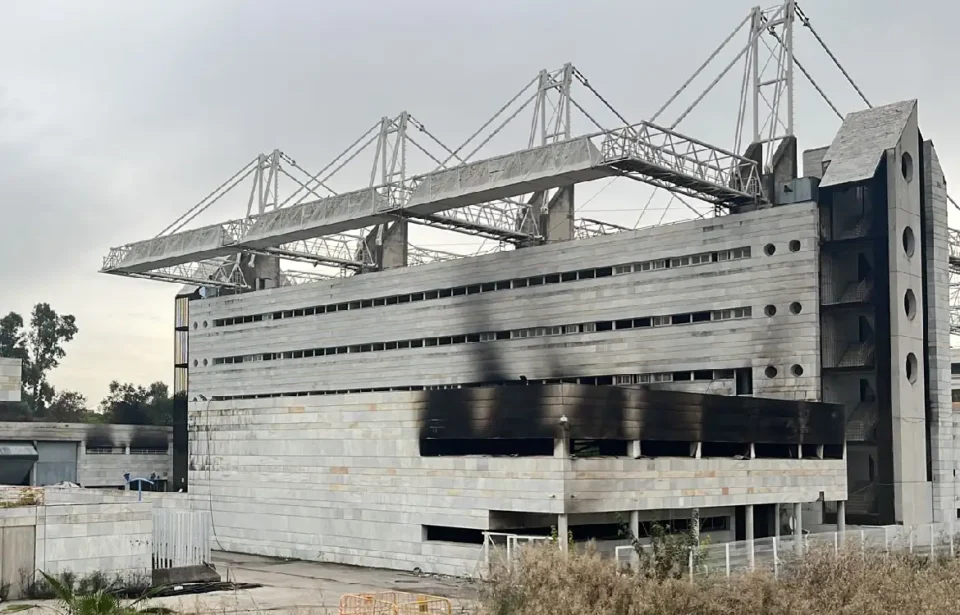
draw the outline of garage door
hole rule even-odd
[[[38,457],[36,465],[36,486],[43,486],[56,484],[65,481],[77,483],[77,442],[37,442],[36,446]]]

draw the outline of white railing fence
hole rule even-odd
[[[690,550],[685,570],[690,578],[713,575],[730,576],[737,573],[753,570],[767,570],[776,575],[792,559],[812,550],[832,551],[836,556],[842,552],[877,553],[909,553],[924,557],[956,557],[960,548],[960,527],[952,523],[914,526],[892,526],[851,529],[843,532],[832,532],[764,538],[752,540],[713,544]],[[619,546],[614,550],[618,566],[635,569],[640,565],[639,556],[632,546]],[[652,546],[646,545],[642,547],[646,558]]]
[[[212,525],[208,511],[189,511],[169,509],[155,509],[153,513],[153,569],[164,569],[207,564],[211,562],[211,547]]]
[[[507,533],[493,532],[484,532],[483,555],[483,572],[480,576],[485,576],[495,566],[505,566],[509,571],[519,557],[520,552],[523,546],[550,540],[552,538],[545,536],[530,536]]]

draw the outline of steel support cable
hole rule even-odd
[[[650,121],[655,123],[657,119],[665,110],[700,74],[713,60],[753,16],[753,10],[747,16],[728,36],[701,65],[687,81],[670,97],[652,117]]]
[[[587,88],[613,113],[625,126],[629,127],[630,123],[590,84],[588,79],[578,69],[574,67],[574,74],[582,84]],[[579,109],[581,107],[577,105]],[[571,100],[573,100],[571,95]]]
[[[342,161],[338,166],[331,171],[322,179],[318,180],[318,183],[324,183],[353,160],[361,153],[375,140],[379,138],[380,134],[374,134],[360,147],[347,158]],[[295,197],[300,192],[299,188],[298,190],[277,207],[280,208]],[[306,196],[304,194],[295,204],[301,203]],[[324,168],[329,168],[329,164]]]
[[[156,237],[160,237],[172,229],[174,233],[181,228],[187,223],[208,208],[243,179],[255,170],[255,165],[259,163],[259,156],[245,165],[231,177],[225,181],[167,227],[159,233]],[[232,182],[234,182],[230,187],[225,190],[222,189]],[[206,202],[216,195],[211,202]],[[198,208],[203,208],[198,211],[194,213]],[[238,182],[233,181],[239,177]],[[181,224],[186,217],[188,219]]]
[[[489,126],[508,108],[526,92],[539,78],[539,74],[529,82],[515,95],[506,103],[489,119],[459,146],[453,151],[444,164],[454,157],[475,138],[485,130]],[[504,126],[502,125],[493,133],[495,134]],[[528,99],[521,109],[530,103]],[[463,160],[467,160],[471,157],[467,155]],[[518,114],[516,113],[509,118],[512,119]],[[484,142],[484,145],[490,138],[489,136]]]
[[[795,65],[813,86],[824,100],[842,121],[844,117],[826,95],[825,93],[812,77],[805,67],[800,62],[793,53],[792,57]],[[770,28],[769,32],[784,49],[785,45],[779,35]]]
[[[536,93],[530,97],[503,122],[475,148],[468,154],[464,158],[464,160],[468,160],[480,150],[510,122],[522,112],[531,102],[537,98],[538,94]],[[459,153],[460,148],[454,151]],[[449,161],[450,157],[446,160]]]
[[[359,137],[330,162],[315,174],[311,176],[307,183],[317,181],[317,178],[333,166],[372,132],[380,127],[381,122],[377,122],[372,126]],[[379,134],[375,134],[372,138],[368,140],[342,164],[324,178],[317,182],[321,185],[329,179],[347,163],[358,155],[359,152],[364,150]],[[277,206],[278,209],[281,208],[297,196],[300,192],[299,189]]]
[[[721,72],[679,117],[674,122],[669,128],[673,129],[689,114],[730,70],[749,49],[752,44],[752,36],[751,41],[745,46],[739,52],[725,67]]]
[[[795,9],[800,18],[803,25],[809,29],[811,33],[836,65],[847,80],[864,102],[868,108],[872,108],[871,104],[864,94],[833,53],[819,35],[813,27],[809,19],[799,6],[795,5]]]
[[[308,177],[307,182],[314,181],[313,177],[308,171],[304,169],[293,159],[288,155],[283,152],[280,152],[280,157],[292,167],[298,170],[306,176]],[[337,191],[333,189],[321,181],[317,183],[332,194],[330,195],[338,195]]]

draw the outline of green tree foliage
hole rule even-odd
[[[100,409],[104,422],[122,424],[151,425],[172,425],[173,398],[170,397],[168,386],[162,382],[156,382],[146,387],[112,381],[109,386],[109,395],[100,403]]]
[[[98,422],[99,415],[91,412],[87,409],[85,396],[77,392],[71,391],[58,391],[40,419],[49,421],[70,423],[83,422]]]
[[[0,357],[21,359],[23,363],[22,377],[24,392],[24,400],[32,415],[42,415],[55,398],[56,392],[48,380],[49,373],[57,367],[66,354],[64,345],[73,339],[78,330],[74,315],[60,315],[46,303],[38,303],[33,308],[30,319],[29,328],[25,328],[25,322],[19,314],[12,312],[0,320]]]

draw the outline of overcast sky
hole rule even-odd
[[[407,109],[449,145],[461,142],[540,70],[572,61],[616,108],[633,122],[648,118],[743,17],[753,2],[734,0],[639,0],[335,1],[331,0],[83,2],[4,2],[4,30],[0,46],[0,312],[27,312],[35,302],[47,301],[58,311],[76,315],[80,331],[52,380],[57,387],[81,391],[96,406],[111,379],[143,383],[172,380],[173,285],[97,274],[109,246],[152,237],[257,154],[280,147],[308,169],[319,169],[378,119]],[[874,104],[919,98],[921,130],[936,143],[948,180],[960,173],[955,78],[960,47],[955,30],[960,4],[938,0],[809,0],[801,4],[817,29]],[[680,127],[685,132],[726,147],[732,147],[740,72],[735,69]],[[801,149],[828,144],[840,122],[803,80],[798,84],[796,126]],[[806,31],[797,33],[797,55],[844,113],[862,105]],[[583,212],[625,223],[641,204],[614,189],[598,195]],[[365,180],[361,171],[340,180],[339,191],[361,187]],[[242,207],[211,212],[216,220],[243,216]],[[453,250],[463,237],[448,234],[436,245]]]

